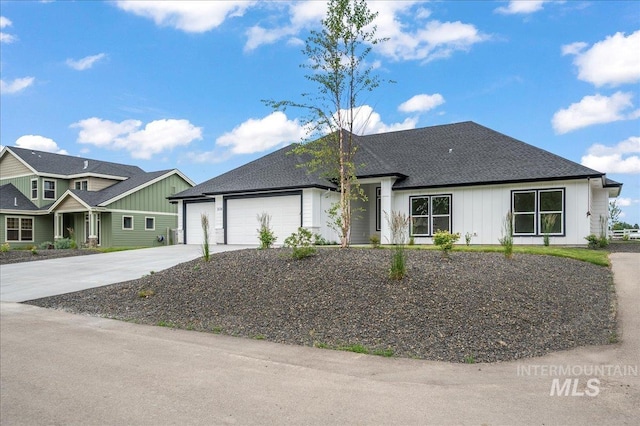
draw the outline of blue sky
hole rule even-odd
[[[301,51],[309,29],[318,28],[326,6],[322,1],[291,2],[47,1],[1,1],[0,6],[1,58],[0,143],[136,165],[148,171],[177,168],[199,183],[304,137],[300,111],[272,112],[261,99],[298,100],[301,93],[311,90],[299,65],[306,60]],[[624,184],[618,203],[623,207],[623,220],[640,223],[640,1],[530,1],[494,1],[370,2],[370,9],[380,12],[377,20],[378,36],[390,38],[370,54],[369,61],[381,78],[395,80],[361,99],[362,115],[370,117],[363,133],[415,128],[470,120],[595,169]]]

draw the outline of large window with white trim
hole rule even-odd
[[[33,242],[33,228],[34,222],[33,218],[15,217],[6,217],[5,224],[5,233],[7,242]]]
[[[412,236],[430,236],[439,231],[451,231],[452,225],[451,216],[451,195],[432,195],[430,196],[414,196],[410,197],[410,232]]]
[[[514,231],[514,235],[527,236],[537,236],[546,234],[553,235],[564,235],[565,231],[564,227],[565,219],[565,192],[563,188],[553,188],[555,189],[531,190],[524,190],[512,191],[512,207]]]
[[[47,200],[55,200],[56,198],[56,182],[53,180],[44,180],[43,183],[43,198]]]

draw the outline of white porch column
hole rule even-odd
[[[61,239],[63,234],[63,215],[57,212],[54,212],[54,239]]]
[[[90,247],[96,247],[98,242],[97,231],[97,213],[89,210],[89,232],[88,241]]]
[[[381,189],[380,193],[381,203],[381,212],[380,235],[380,240],[382,244],[391,244],[391,234],[388,221],[392,212],[393,204],[393,198],[392,187],[396,179],[390,177],[381,179]]]
[[[224,244],[224,198],[221,194],[215,197],[215,219],[214,221],[215,225],[214,236],[215,240],[215,244]]]

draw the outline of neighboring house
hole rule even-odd
[[[90,246],[150,246],[167,243],[171,228],[176,230],[178,223],[177,207],[167,201],[167,197],[192,187],[194,183],[176,169],[145,173],[140,167],[6,146],[0,153],[0,243],[8,242],[12,246],[30,246],[71,236],[70,229],[79,245],[83,243]]]
[[[402,212],[410,218],[410,234],[418,244],[432,243],[432,235],[438,230],[472,234],[472,244],[497,244],[502,235],[505,216],[512,210],[514,217],[514,244],[543,244],[544,219],[552,214],[556,220],[550,232],[552,244],[583,245],[588,234],[601,232],[601,222],[608,218],[608,199],[619,195],[622,185],[607,178],[604,174],[522,142],[472,122],[354,137],[358,147],[355,162],[358,166],[356,174],[368,201],[354,202],[351,243],[367,243],[372,234],[378,234],[384,244],[391,238],[387,218],[392,211]],[[335,184],[305,171],[301,158],[292,154],[289,146],[170,197],[178,205],[179,233],[184,243],[197,244],[202,242],[200,214],[208,214],[212,223],[212,242],[220,244],[257,244],[258,214],[265,212],[271,215],[271,224],[280,244],[301,226],[336,242],[339,236],[327,225],[329,206],[338,200]]]

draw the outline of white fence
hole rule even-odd
[[[626,229],[622,230],[615,230],[609,231],[609,238],[616,240],[631,239],[635,240],[636,239],[640,239],[640,229]],[[629,236],[626,239],[625,236]]]

